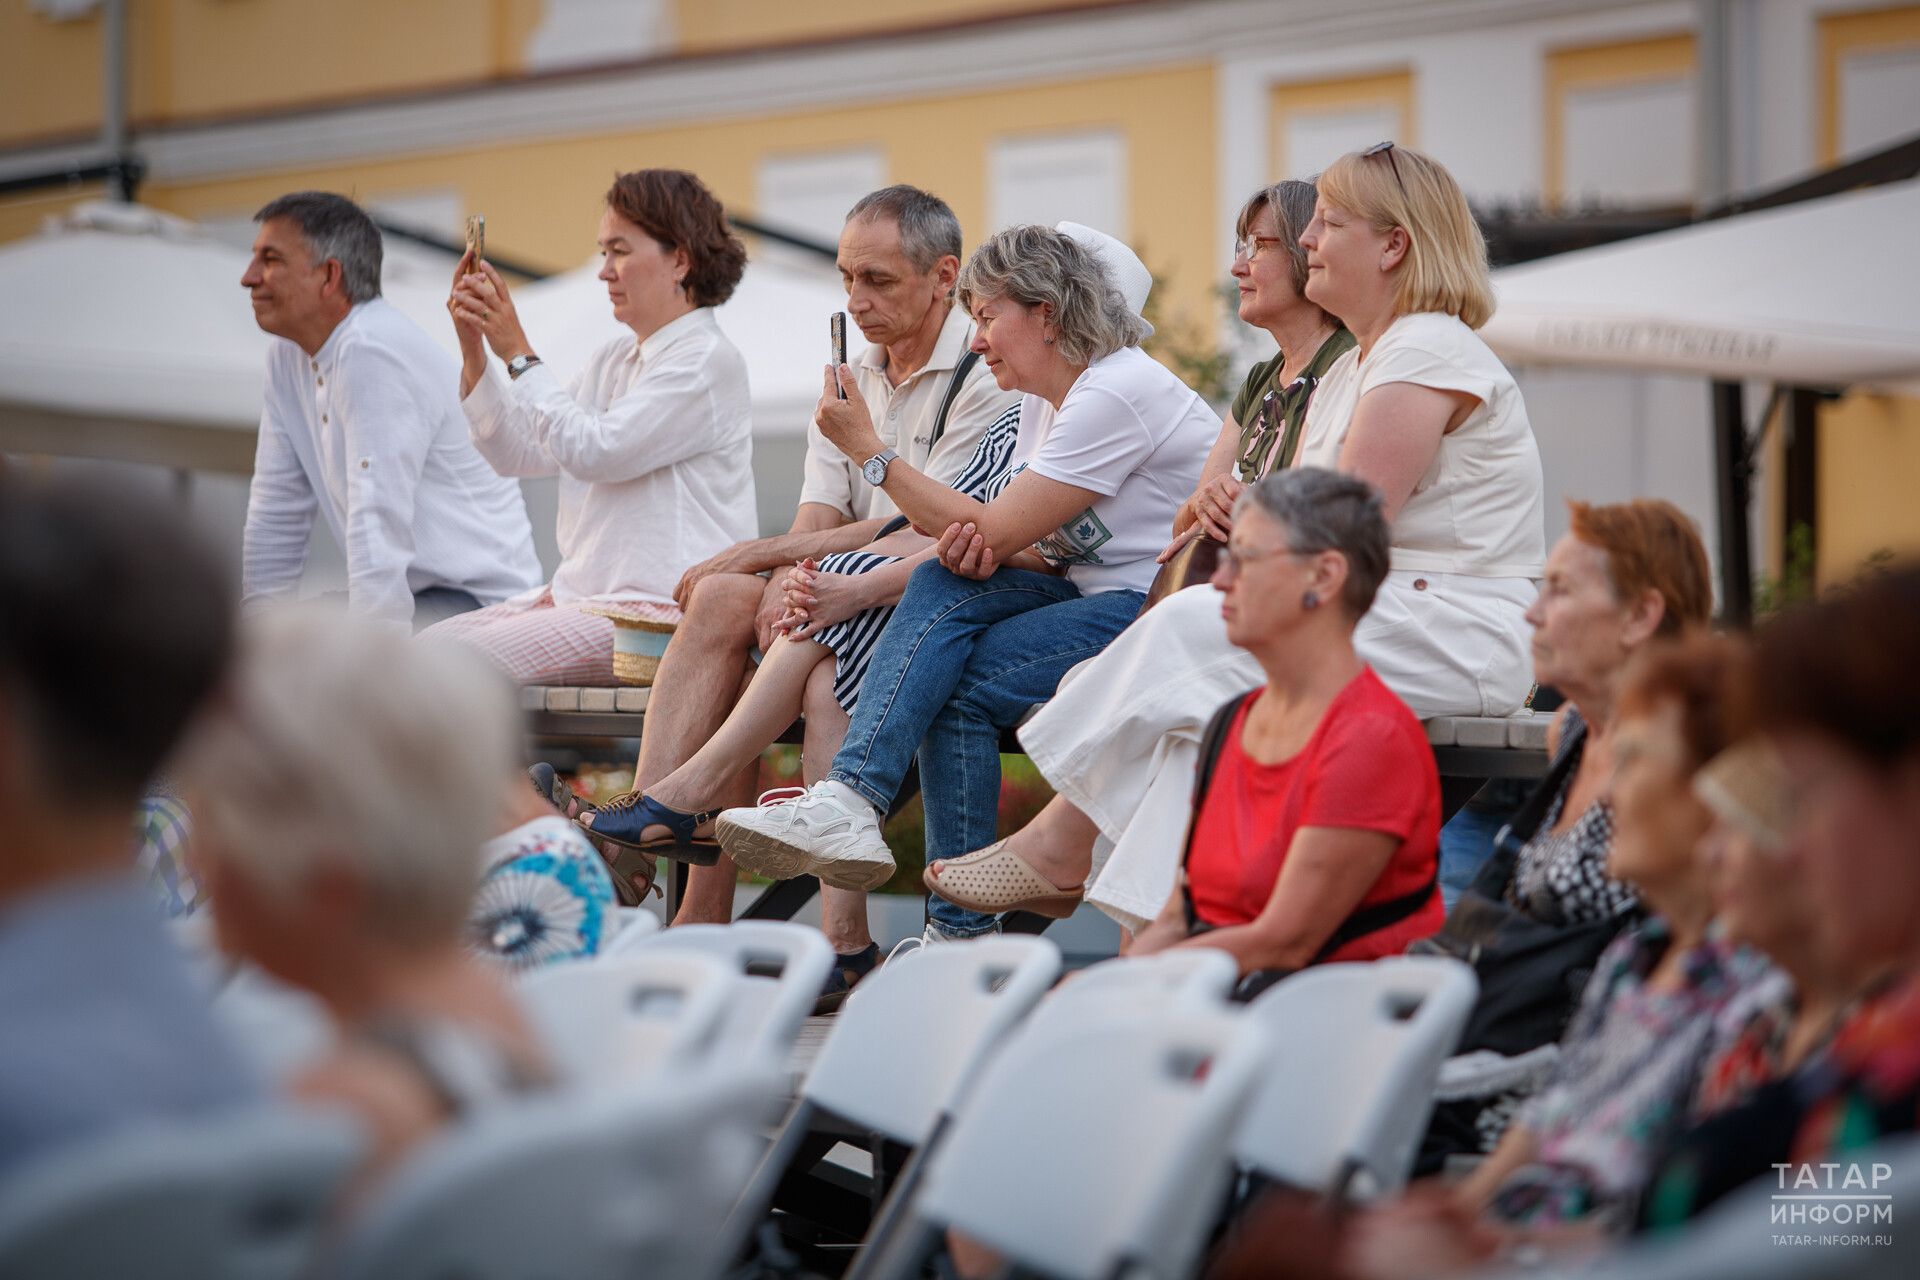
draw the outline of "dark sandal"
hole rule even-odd
[[[655,857],[633,849],[614,846],[610,843],[595,845],[608,866],[616,893],[622,906],[631,908],[643,906],[649,896],[664,897],[663,888],[657,883],[659,868]]]
[[[713,811],[685,813],[672,809],[636,791],[623,794],[592,810],[593,823],[581,825],[593,839],[606,841],[624,850],[653,857],[664,857],[698,866],[715,865],[721,852],[718,840],[713,837],[695,838],[692,833],[695,829],[715,816]],[[665,826],[671,834],[669,839],[640,840],[641,834],[651,826]]]
[[[838,954],[813,1008],[812,1017],[836,1013],[858,983],[875,969],[879,961],[878,943],[872,943],[860,952],[849,954]]]
[[[569,819],[577,819],[581,813],[594,810],[597,806],[574,791],[551,764],[541,761],[528,767],[528,777],[535,793]]]

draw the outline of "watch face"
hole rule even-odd
[[[877,487],[884,482],[887,471],[887,461],[876,457],[863,464],[862,470],[865,478],[869,484]]]

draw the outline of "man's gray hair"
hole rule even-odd
[[[958,300],[971,314],[975,306],[999,297],[1030,307],[1051,306],[1057,350],[1073,364],[1088,365],[1123,348],[1137,346],[1147,332],[1094,254],[1066,234],[1037,224],[1003,229],[980,246],[962,270],[957,284]]]
[[[200,784],[199,818],[216,835],[215,854],[265,894],[286,903],[326,867],[346,869],[366,888],[369,929],[395,944],[443,942],[459,936],[483,874],[481,845],[496,832],[519,745],[518,715],[508,684],[476,651],[450,642],[410,639],[402,628],[313,607],[296,607],[249,618],[230,687],[204,721],[184,760],[187,776]]]
[[[958,259],[963,249],[962,226],[950,206],[938,196],[908,184],[895,184],[872,192],[860,199],[847,214],[846,222],[888,220],[898,226],[903,250],[918,272],[930,272],[941,257],[950,256]]]
[[[308,247],[316,267],[331,259],[341,263],[344,293],[352,304],[380,297],[383,251],[381,234],[371,218],[352,200],[331,192],[303,191],[283,195],[263,206],[254,216],[255,223],[284,218],[298,228]]]
[[[1246,488],[1235,507],[1236,515],[1254,507],[1284,527],[1289,550],[1303,555],[1337,551],[1347,560],[1348,572],[1340,598],[1348,613],[1356,620],[1367,612],[1391,564],[1391,533],[1380,494],[1370,484],[1351,475],[1315,467],[1291,467],[1270,474]]]

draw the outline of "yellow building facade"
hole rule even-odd
[[[150,166],[140,199],[190,219],[236,220],[287,189],[347,191],[365,203],[430,207],[443,235],[467,212],[487,213],[490,247],[541,268],[567,269],[589,256],[600,197],[616,170],[676,166],[699,172],[731,210],[781,223],[775,192],[817,181],[822,209],[844,195],[836,181],[914,182],[952,203],[971,240],[1054,199],[1087,201],[1156,271],[1163,328],[1204,343],[1227,329],[1219,299],[1234,211],[1258,183],[1311,172],[1341,150],[1388,135],[1438,154],[1479,201],[1691,202],[1694,154],[1685,132],[1697,81],[1696,6],[1540,0],[898,0],[883,6],[799,6],[788,0],[637,0],[622,6],[546,0],[129,0],[125,103],[134,148]],[[1920,48],[1920,5],[1857,0],[1773,0],[1735,6],[1773,62],[1753,68],[1770,93],[1752,188],[1844,158],[1874,138],[1875,76]],[[0,177],[83,155],[101,128],[104,20],[85,0],[0,0]],[[1855,394],[1821,410],[1819,571],[1833,579],[1879,548],[1920,549],[1920,402]],[[96,183],[0,194],[0,243],[32,233],[48,215],[105,190]],[[1556,424],[1540,422],[1553,508],[1592,471],[1577,453],[1554,454]],[[1673,128],[1630,149],[1608,142],[1634,130],[1632,110],[1680,115]],[[1663,492],[1711,523],[1694,496],[1661,490],[1661,476],[1634,477],[1635,491]],[[1778,527],[1755,559],[1777,567]]]

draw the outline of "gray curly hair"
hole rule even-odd
[[[960,304],[972,313],[977,306],[1001,297],[1030,308],[1045,305],[1051,309],[1057,349],[1068,361],[1085,366],[1127,347],[1138,346],[1147,332],[1108,275],[1100,260],[1089,250],[1062,232],[1036,224],[1003,229],[979,246],[960,273],[956,291]]]

